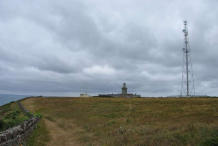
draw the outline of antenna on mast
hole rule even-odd
[[[184,21],[184,27],[183,31],[184,35],[184,41],[185,45],[183,49],[183,64],[182,79],[181,94],[180,92],[181,96],[185,96],[189,97],[190,96],[194,96],[195,94],[194,77],[192,67],[191,55],[189,43],[188,38],[188,34],[187,21]]]

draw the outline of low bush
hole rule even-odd
[[[17,125],[28,119],[28,117],[21,111],[16,103],[10,103],[0,107],[0,114],[2,115],[0,121],[0,131],[3,131],[7,129]]]
[[[215,130],[211,135],[210,137],[206,138],[205,142],[204,140],[203,143],[200,145],[205,146],[218,146],[218,130]]]

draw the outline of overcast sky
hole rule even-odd
[[[91,94],[102,93],[115,93],[119,92],[123,82],[126,82],[129,92],[138,93],[144,96],[158,96],[177,95],[180,93],[182,74],[182,49],[184,46],[183,28],[183,20],[188,20],[189,36],[195,80],[196,94],[218,95],[218,0],[120,0],[34,0],[0,0],[0,93],[7,93],[24,94],[77,96],[81,92],[87,92]]]

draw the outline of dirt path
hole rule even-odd
[[[74,134],[76,133],[72,130],[74,129],[70,129],[60,128],[58,124],[58,123],[45,119],[46,127],[48,128],[51,139],[49,143],[46,145],[51,146],[79,146],[78,142],[77,144]]]
[[[70,120],[70,121],[62,119],[54,119],[50,120],[48,117],[48,115],[43,115],[43,120],[45,121],[46,127],[46,128],[49,132],[50,141],[47,144],[47,146],[78,146],[82,145],[78,143],[76,139],[76,132],[78,132],[82,129],[79,129],[75,124],[74,126],[73,121]],[[32,112],[36,111],[36,107],[34,103],[36,99],[32,98],[27,100],[22,101],[22,103],[28,110]]]

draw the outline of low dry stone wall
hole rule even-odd
[[[14,146],[23,145],[25,141],[25,140],[30,133],[36,128],[37,124],[37,123],[40,119],[41,118],[37,117],[30,116],[30,119],[25,121],[21,124],[12,128],[5,130],[7,131],[0,132],[0,146]],[[18,102],[18,105],[22,107],[22,110],[26,111],[26,114],[31,115],[21,104],[21,103]]]
[[[26,109],[20,102],[21,101],[17,101],[17,103],[19,107],[24,114],[30,118],[34,117],[33,116],[33,114]]]

